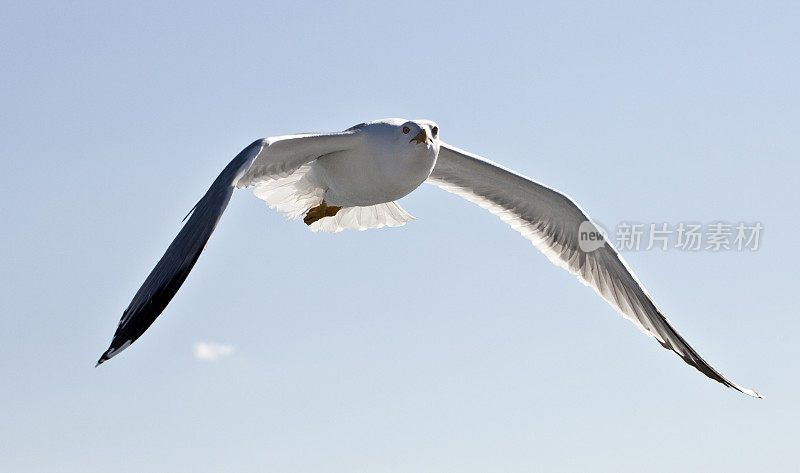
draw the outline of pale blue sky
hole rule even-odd
[[[797,176],[800,147],[800,8],[794,2],[512,3],[491,2],[227,3],[197,2],[5,2],[0,20],[0,140],[3,216],[0,249],[0,376],[0,472],[272,471],[291,472],[555,472],[796,471],[800,424],[797,333]],[[608,305],[491,214],[427,185],[401,202],[418,220],[398,229],[319,235],[270,211],[247,190],[237,194],[191,276],[163,315],[133,347],[96,370],[93,363],[107,347],[123,308],[179,229],[181,220],[227,162],[254,138],[292,132],[341,130],[359,122],[389,116],[436,119],[444,140],[497,161],[570,194],[598,221],[613,226],[616,222],[761,221],[765,227],[759,252],[626,252],[625,257],[677,328],[712,365],[734,380],[767,396],[757,401],[710,381],[617,315]],[[233,346],[234,354],[211,362],[194,359],[197,340]]]

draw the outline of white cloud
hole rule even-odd
[[[227,345],[199,341],[195,343],[193,352],[196,359],[207,361],[213,361],[223,357],[232,355],[234,351],[234,347]]]

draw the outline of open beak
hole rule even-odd
[[[432,141],[428,133],[427,129],[423,128],[420,132],[409,141],[409,143],[416,141],[419,144],[425,143],[426,144],[432,143]]]

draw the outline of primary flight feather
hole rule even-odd
[[[673,327],[610,242],[603,235],[590,247],[581,244],[579,232],[596,226],[582,209],[566,195],[483,158],[446,144],[439,139],[438,124],[428,120],[383,119],[361,124],[338,133],[284,135],[257,140],[242,151],[227,165],[195,207],[184,226],[140,288],[123,314],[108,350],[98,360],[98,365],[118,354],[140,337],[162,312],[185,280],[213,232],[235,189],[255,187],[255,194],[269,205],[293,218],[302,218],[312,231],[337,232],[346,229],[362,230],[387,226],[400,226],[413,218],[396,202],[427,181],[481,206],[499,217],[527,238],[555,264],[568,270],[593,289],[621,314],[650,336],[708,377],[729,387],[755,397],[760,395],[727,379],[703,360]]]

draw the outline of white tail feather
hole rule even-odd
[[[265,201],[269,207],[285,214],[289,219],[297,219],[305,215],[308,210],[322,202],[325,190],[315,183],[309,173],[310,166],[305,165],[289,176],[259,184],[254,191],[254,195]],[[370,206],[360,207],[344,207],[335,216],[322,218],[309,226],[310,230],[317,232],[338,232],[345,229],[362,230],[374,228],[402,226],[407,222],[415,219],[394,201]]]
[[[403,225],[414,218],[395,202],[390,202],[364,207],[344,207],[335,216],[322,218],[308,227],[313,231],[334,233],[347,229],[363,231],[372,228],[380,228],[384,226],[394,227]]]

